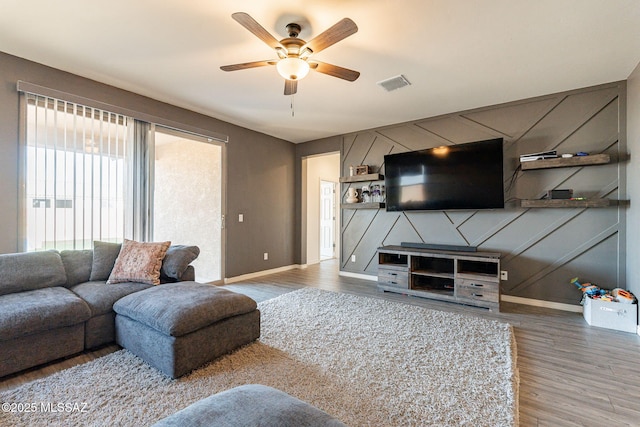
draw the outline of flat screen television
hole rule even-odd
[[[466,209],[471,210],[504,208],[503,151],[503,138],[494,139],[402,153],[385,155],[384,160],[385,166],[386,211],[425,210],[445,210]]]

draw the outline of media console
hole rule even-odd
[[[489,252],[450,251],[414,248],[405,246],[385,246],[378,248],[378,286],[380,290],[482,307],[499,311],[500,293],[500,254]]]

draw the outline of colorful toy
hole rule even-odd
[[[617,302],[632,304],[635,302],[635,298],[633,294],[628,291],[625,290],[620,288],[615,288],[611,292],[615,300],[619,301]]]
[[[605,290],[591,283],[580,283],[577,277],[570,280],[570,282],[579,288],[583,293],[582,305],[584,303],[584,299],[588,297],[594,299],[598,299],[602,301],[626,303],[627,304],[633,304],[637,301],[634,295],[628,291],[620,288],[616,288],[611,291]]]
[[[578,287],[584,294],[592,297],[605,295],[608,292],[590,283],[581,284],[578,280],[578,276],[574,278],[569,282]]]

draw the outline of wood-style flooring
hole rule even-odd
[[[339,276],[337,261],[326,261],[308,268],[269,275],[224,286],[227,288],[250,296],[259,302],[300,288],[311,287],[391,300],[438,310],[460,313],[507,322],[513,325],[517,343],[520,389],[519,402],[521,426],[567,427],[586,426],[640,426],[640,335],[587,326],[581,314],[502,302],[500,313],[477,308],[377,291],[375,282]],[[10,388],[107,354],[118,349],[114,344],[95,351],[86,353],[36,369],[0,379],[0,390]]]

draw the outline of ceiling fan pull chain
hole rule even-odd
[[[294,100],[294,96],[296,95],[291,95],[291,103],[290,105],[291,109],[291,113],[292,117],[295,117]]]

